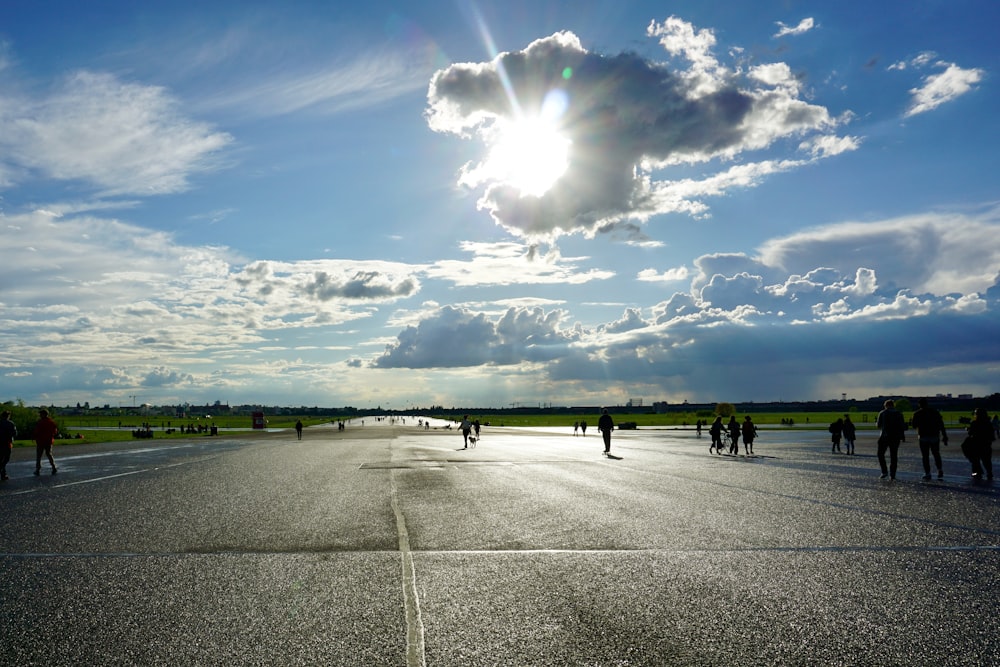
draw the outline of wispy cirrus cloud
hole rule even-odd
[[[0,109],[0,179],[9,185],[38,178],[84,183],[103,196],[146,196],[180,192],[189,188],[191,175],[219,168],[221,152],[232,143],[232,137],[184,114],[181,104],[165,88],[124,81],[112,74],[82,70],[65,77],[50,91],[40,94],[14,93]]]
[[[810,31],[816,27],[815,20],[811,17],[803,18],[796,26],[789,26],[780,21],[775,23],[780,28],[772,37],[777,38],[787,36],[794,36],[804,34]]]
[[[928,67],[943,68],[941,72],[925,75],[921,81],[921,85],[910,90],[910,103],[903,116],[910,117],[933,110],[940,106],[972,91],[976,85],[984,79],[986,72],[981,68],[963,68],[955,64],[939,59],[938,54],[932,51],[925,51],[910,59],[895,62],[887,68],[891,71],[904,71],[910,69],[924,69]]]

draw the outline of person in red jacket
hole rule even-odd
[[[41,461],[43,454],[46,455],[51,466],[53,475],[57,473],[57,469],[52,454],[52,448],[55,438],[58,433],[58,428],[55,422],[51,419],[47,410],[41,409],[39,412],[40,418],[36,424],[33,435],[36,445],[36,468],[34,473],[37,477],[40,473]]]

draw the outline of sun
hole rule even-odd
[[[560,132],[558,126],[547,118],[539,116],[506,121],[499,129],[496,140],[483,167],[491,177],[509,184],[518,189],[522,196],[542,197],[566,171],[571,141]]]

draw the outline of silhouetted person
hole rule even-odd
[[[754,423],[753,423],[750,415],[746,415],[742,427],[742,435],[745,448],[745,452],[748,456],[753,454],[753,443],[757,434],[757,429]]]
[[[888,477],[895,479],[898,462],[898,449],[901,442],[905,441],[906,424],[902,414],[895,410],[894,401],[890,399],[885,401],[883,410],[879,413],[876,423],[877,428],[882,429],[878,442],[877,455],[882,473],[881,479]],[[885,455],[887,449],[890,455],[890,462],[887,469]]]
[[[576,421],[573,426],[573,435],[576,436],[578,435],[579,427],[579,423],[580,422]]]
[[[972,465],[972,477],[979,480],[982,476],[984,468],[988,480],[993,480],[992,459],[992,444],[995,438],[995,433],[985,408],[976,408],[975,417],[968,428],[968,434],[971,441],[971,449],[966,454]]]
[[[0,481],[9,479],[5,468],[8,462],[9,462],[12,450],[13,442],[17,435],[17,430],[15,424],[10,418],[11,415],[10,411],[3,411],[0,415]]]
[[[473,423],[473,427],[477,444],[480,438],[480,434],[481,426],[479,419],[475,419]]]
[[[740,426],[736,419],[735,415],[732,415],[728,424],[728,430],[730,438],[729,454],[738,454],[738,450],[740,435]]]
[[[57,469],[55,465],[52,453],[52,448],[55,438],[58,433],[58,428],[55,422],[50,418],[47,410],[43,409],[39,411],[40,417],[34,428],[33,438],[36,444],[36,468],[34,473],[37,477],[40,473],[41,461],[43,454],[46,455],[51,466],[51,470],[53,475],[57,473]]]
[[[940,443],[948,444],[948,437],[942,416],[937,410],[929,406],[926,398],[920,398],[918,402],[919,408],[913,413],[912,424],[917,431],[924,472],[923,480],[931,480],[930,455],[932,454],[937,467],[938,479],[943,479],[943,468],[940,450]]]
[[[604,409],[598,421],[598,428],[603,437],[604,445],[604,455],[610,454],[611,440],[611,436],[614,426],[614,422],[607,409]]]
[[[847,454],[852,456],[855,452],[856,427],[850,418],[850,416],[845,414],[843,422],[843,437]]]
[[[587,426],[587,422],[585,421],[580,421],[581,436],[585,436],[586,434]]]
[[[699,438],[702,434],[702,422],[700,419],[696,420],[696,434]]]
[[[469,439],[472,429],[472,425],[468,418],[468,415],[464,415],[463,420],[461,423],[460,428],[463,435],[464,441],[464,445],[463,449],[468,449]]]
[[[302,439],[303,427],[303,423],[298,419],[295,425],[295,430],[297,435],[297,439],[300,440]]]
[[[831,433],[832,447],[831,452],[840,452],[841,450],[840,446],[843,430],[843,419],[839,418],[834,422],[830,424],[829,431]]]
[[[716,417],[716,418],[709,430],[710,435],[712,439],[712,443],[710,446],[710,454],[714,448],[717,454],[722,455],[722,435],[724,427],[721,415]]]

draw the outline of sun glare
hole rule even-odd
[[[487,171],[499,180],[503,180],[517,188],[523,196],[529,195],[539,197],[545,194],[565,172],[568,164],[570,140],[561,134],[555,124],[542,117],[524,118],[510,122],[502,128],[487,160]]]

